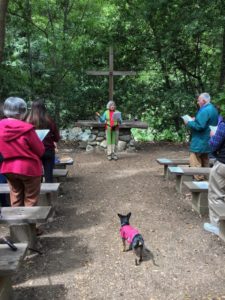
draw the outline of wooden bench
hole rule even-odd
[[[159,164],[164,166],[164,175],[167,180],[169,175],[168,171],[168,167],[171,166],[178,167],[176,166],[183,165],[189,165],[189,158],[179,159],[161,158],[156,159],[156,160]],[[214,158],[210,158],[209,161],[209,166],[212,167],[216,159]]]
[[[168,169],[169,173],[174,174],[176,178],[176,191],[179,193],[183,192],[182,191],[182,187],[183,181],[192,181],[193,179],[193,175],[204,175],[208,177],[210,173],[211,169],[212,168],[204,168],[186,167],[177,167],[169,166]]]
[[[219,221],[219,235],[222,240],[225,241],[225,203],[219,203],[217,204],[211,205],[210,208],[218,217]]]
[[[185,181],[184,184],[190,191],[192,195],[192,207],[199,215],[203,215],[208,214],[208,183],[207,181],[203,181],[197,182],[196,181],[188,182]]]
[[[10,228],[10,236],[14,242],[28,242],[28,247],[33,248],[35,244],[37,236],[36,235],[36,223],[41,223],[46,222],[52,211],[52,208],[49,206],[35,206],[31,207],[2,207],[0,211],[1,212],[0,217],[0,223],[4,223],[9,224]]]
[[[40,200],[39,204],[44,205],[51,206],[51,200],[53,197],[57,197],[57,194],[59,189],[60,183],[42,183],[41,185],[41,189],[40,193],[45,195],[45,197],[40,199]],[[0,184],[0,194],[9,194],[10,192],[9,185],[6,183],[2,183],[4,184]]]
[[[179,159],[160,158],[156,159],[156,160],[159,164],[164,166],[164,174],[165,178],[168,178],[168,167],[171,166],[185,165],[189,165],[189,158]]]
[[[24,257],[26,253],[27,245],[26,243],[17,243],[14,245],[18,248],[17,249],[16,251],[12,251],[7,244],[0,244],[0,300],[10,300],[14,299],[12,284],[11,280],[11,276],[16,272],[19,267],[20,263]]]

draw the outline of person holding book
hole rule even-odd
[[[214,212],[211,207],[214,205],[220,205],[220,204],[224,205],[225,201],[224,197],[225,193],[225,121],[221,120],[216,131],[217,132],[211,132],[211,136],[209,144],[213,155],[216,159],[216,161],[213,166],[210,173],[208,189],[208,195],[209,213],[210,223],[204,223],[204,229],[218,235],[219,233],[219,221],[218,217]]]
[[[203,93],[199,95],[197,102],[199,107],[199,109],[194,119],[192,120],[184,120],[184,122],[191,132],[190,153],[190,167],[208,167],[209,163],[209,158],[208,156],[210,152],[209,142],[210,136],[210,130],[209,126],[216,126],[218,122],[218,112],[215,106],[210,102],[212,97],[207,93]],[[195,180],[204,180],[204,176],[198,175],[194,175]]]
[[[109,101],[107,104],[107,110],[103,113],[102,117],[97,111],[96,114],[100,121],[100,122],[105,123],[105,127],[107,146],[107,159],[111,161],[112,159],[116,160],[118,159],[117,152],[117,148],[119,133],[119,126],[122,122],[122,120],[121,113],[117,110],[116,109],[116,105],[114,101]]]
[[[4,101],[3,111],[6,118],[0,121],[0,173],[6,177],[10,190],[10,198],[11,206],[36,206],[40,192],[41,179],[42,173],[42,167],[41,158],[44,152],[44,146],[36,134],[34,126],[23,121],[27,108],[26,102],[22,99],[17,97],[9,97]]]
[[[42,101],[38,100],[32,103],[31,110],[29,114],[26,119],[27,122],[30,123],[35,126],[36,129],[48,129],[49,131],[45,137],[44,136],[43,142],[45,149],[44,155],[42,157],[42,161],[44,169],[44,175],[46,184],[47,183],[52,183],[53,181],[53,170],[55,162],[55,151],[56,143],[59,141],[60,137],[59,132],[55,123],[48,114],[45,105]]]

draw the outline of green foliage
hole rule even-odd
[[[137,72],[136,76],[119,76],[114,78],[114,98],[125,119],[136,117],[148,122],[150,130],[146,131],[135,130],[134,135],[143,140],[151,140],[186,141],[188,134],[179,116],[187,113],[193,115],[196,111],[196,95],[204,91],[209,92],[220,107],[221,111],[225,116],[224,96],[225,60],[225,5],[223,1],[149,0],[112,0],[80,1],[66,0],[28,0],[24,1],[18,0],[9,2],[5,48],[5,59],[0,68],[1,87],[0,92],[1,102],[10,95],[18,95],[30,102],[38,96],[45,100],[52,114],[61,127],[66,127],[79,119],[92,119],[96,110],[103,111],[108,100],[108,78],[101,76],[88,76],[86,70],[108,70],[108,49],[111,44],[114,48],[114,70],[132,70]]]

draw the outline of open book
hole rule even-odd
[[[43,141],[44,137],[45,138],[49,131],[49,129],[45,129],[41,130],[35,130],[40,140]]]
[[[192,117],[191,117],[188,115],[184,115],[180,117],[182,118],[182,119],[187,122],[192,121],[193,121]]]
[[[218,126],[209,126],[210,130],[215,134],[216,131]]]
[[[118,121],[121,120],[121,112],[114,112],[113,117],[112,117],[114,121]]]

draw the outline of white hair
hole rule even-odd
[[[27,105],[25,101],[21,98],[17,97],[10,97],[5,100],[3,108],[4,115],[7,117],[11,117],[20,116],[26,113],[27,109]]]
[[[205,92],[203,93],[202,93],[198,96],[204,99],[206,103],[209,103],[211,100],[211,98],[209,94]]]
[[[116,106],[115,102],[111,100],[111,101],[108,102],[106,108],[109,109],[110,109],[110,108],[113,104],[116,108]]]

